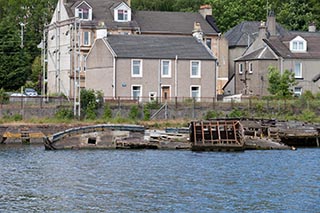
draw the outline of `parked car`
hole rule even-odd
[[[37,90],[36,92],[34,89],[30,88],[26,88],[25,90],[25,94],[28,96],[38,96]]]
[[[25,94],[19,93],[13,93],[9,96],[12,97],[16,97],[27,96]]]

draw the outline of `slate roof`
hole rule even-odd
[[[286,59],[320,59],[320,33],[296,32],[292,32],[290,35],[282,37],[271,37],[268,39],[264,39],[264,41],[277,55],[282,57]],[[290,41],[296,37],[296,36],[300,36],[307,41],[307,52],[303,53],[304,52],[300,53],[291,52],[289,48]]]
[[[142,33],[167,33],[192,34],[194,27],[194,22],[199,22],[202,30],[206,34],[211,34],[216,35],[218,32],[204,19],[200,13],[182,12],[176,12],[154,11],[135,11],[133,15],[133,19],[136,20],[139,26]]]
[[[156,36],[134,35],[109,35],[105,39],[109,44],[119,59],[120,58],[130,58],[153,59],[175,59],[177,55],[179,59],[196,60],[216,60],[209,49],[201,42],[199,42],[194,38],[190,36],[173,37],[171,36]]]
[[[137,23],[133,20],[130,22],[115,22],[114,20],[113,13],[113,9],[121,3],[124,1],[122,0],[85,0],[92,8],[93,12],[92,17],[93,21],[85,21],[81,22],[82,27],[83,26],[89,26],[93,27],[98,26],[99,22],[104,22],[106,27],[109,29],[116,29],[120,28],[127,29],[137,29],[138,27]],[[65,4],[69,17],[74,17],[75,15],[75,8],[84,0],[68,0]]]
[[[245,21],[237,25],[225,33],[225,37],[228,41],[229,43],[229,47],[237,47],[235,46],[243,47],[247,47],[248,45],[248,35],[250,35],[249,39],[249,44],[251,44],[258,36],[259,28],[261,24],[259,21]],[[288,31],[283,28],[280,24],[276,23],[276,29],[277,35],[281,35],[282,36],[288,34]]]
[[[241,61],[258,60],[277,60],[277,58],[270,48],[269,49],[266,45],[265,47],[260,48],[252,52],[237,59],[234,61]]]
[[[104,22],[106,27],[109,29],[139,29],[143,32],[147,33],[168,34],[185,34],[191,35],[194,28],[194,22],[199,22],[204,33],[208,35],[220,33],[213,18],[207,17],[209,23],[204,19],[200,13],[182,12],[147,11],[132,11],[132,22],[118,22],[114,21],[113,13],[113,9],[121,3],[126,1],[120,0],[85,0],[93,9],[93,21],[84,21],[80,24],[85,27],[91,27],[93,28],[97,26],[99,22]],[[75,17],[75,8],[84,0],[68,0],[65,4],[69,17]]]

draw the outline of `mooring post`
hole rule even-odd
[[[317,137],[316,140],[317,147],[320,147],[319,141],[319,137]]]

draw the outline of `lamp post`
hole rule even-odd
[[[21,50],[24,46],[24,42],[23,44],[24,40],[24,28],[25,24],[22,22],[18,23],[20,24],[21,30],[21,37],[20,35],[21,39],[21,45],[20,43]]]

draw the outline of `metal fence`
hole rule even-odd
[[[148,106],[154,110],[158,110],[165,105],[172,110],[194,110],[203,111],[203,113],[210,111],[221,112],[225,115],[228,112],[235,110],[245,112],[250,116],[255,116],[263,114],[293,114],[291,115],[299,114],[306,110],[312,111],[316,116],[320,115],[320,99],[310,100],[306,100],[299,98],[287,100],[265,100],[254,98],[247,98],[239,100],[231,100],[227,101],[217,100],[214,98],[210,98],[202,97],[198,99],[197,98],[183,97],[177,97],[164,99],[160,99],[147,97],[131,98],[133,97],[118,97],[114,98],[110,97],[104,97],[103,102],[114,109],[129,108],[135,104],[141,108]],[[0,105],[0,108],[8,110],[13,109],[30,109],[52,108],[56,109],[60,107],[69,107],[73,110],[73,99],[68,99],[64,97],[45,97],[37,96],[35,97],[25,96],[10,97],[9,102]]]

